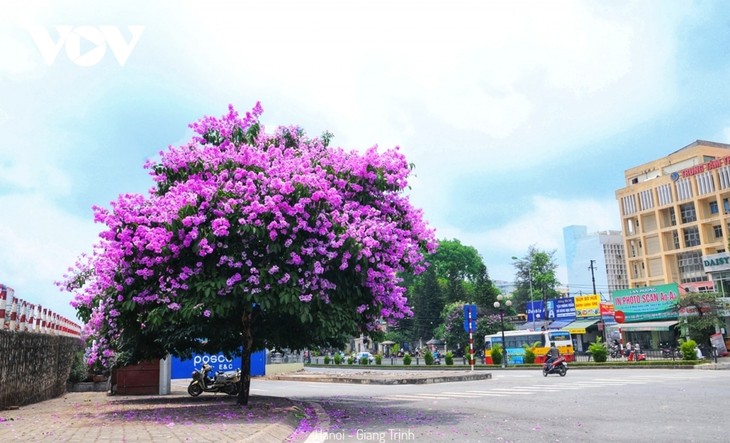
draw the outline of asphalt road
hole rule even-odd
[[[659,369],[615,369],[581,370],[569,370],[567,377],[552,375],[544,378],[539,370],[494,371],[492,380],[415,385],[357,385],[334,383],[277,381],[256,379],[252,381],[252,392],[256,394],[287,397],[309,403],[308,414],[319,417],[319,423],[311,422],[312,433],[300,433],[294,441],[312,443],[340,441],[491,442],[499,441],[522,442],[724,442],[730,440],[730,428],[726,405],[730,396],[730,371]]]

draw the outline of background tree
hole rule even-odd
[[[434,337],[434,330],[438,325],[440,321],[440,314],[444,306],[444,299],[442,295],[441,287],[438,281],[435,268],[429,266],[414,286],[412,292],[413,296],[412,300],[414,313],[413,320],[414,329],[412,334],[414,341],[419,340],[424,342]]]
[[[330,135],[309,139],[298,127],[282,127],[267,135],[258,120],[263,110],[258,106],[241,118],[231,106],[228,114],[220,118],[207,117],[191,125],[196,134],[188,144],[160,153],[160,164],[146,164],[156,185],[147,196],[124,194],[111,204],[111,209],[95,208],[95,220],[108,226],[92,255],[77,263],[77,269],[61,286],[76,294],[74,303],[92,341],[91,358],[110,366],[114,357],[120,365],[171,355],[187,358],[193,351],[242,353],[244,380],[238,403],[248,404],[251,352],[268,347],[340,347],[346,337],[377,330],[381,318],[392,322],[411,314],[397,273],[422,273],[424,253],[436,250],[433,234],[403,193],[411,167],[397,149],[380,152],[374,147],[362,154],[328,147]]]
[[[459,240],[440,240],[438,250],[426,256],[429,267],[428,271],[418,276],[403,275],[403,283],[408,289],[408,297],[412,304],[415,314],[414,318],[399,320],[398,329],[414,341],[427,340],[437,335],[433,332],[438,326],[443,324],[440,314],[447,303],[466,300],[477,305],[481,310],[490,309],[498,291],[490,279],[482,258],[474,247],[463,245]]]
[[[444,307],[440,315],[441,321],[441,326],[439,332],[438,338],[446,342],[449,347],[453,349],[459,349],[459,354],[469,342],[469,335],[464,329],[464,317],[463,313],[465,302],[461,301],[457,301],[448,304]],[[472,332],[476,335],[476,330]]]
[[[537,301],[558,298],[561,294],[556,290],[560,283],[556,276],[557,264],[554,257],[555,251],[548,252],[539,250],[534,245],[529,247],[526,255],[520,259],[516,259],[513,263],[517,271],[515,281],[517,287],[513,294],[513,306],[516,312],[527,312],[527,304],[530,300]],[[530,294],[530,282],[531,280],[532,292]]]
[[[710,336],[714,334],[717,326],[723,324],[724,320],[720,313],[725,306],[719,293],[693,293],[692,292],[681,295],[677,305],[678,314],[680,310],[685,311],[685,318],[690,338],[703,347],[710,346]]]
[[[445,281],[445,290],[444,295],[446,303],[450,303],[463,300],[471,300],[475,293],[477,282],[484,279],[486,271],[482,258],[474,247],[464,245],[457,239],[440,240],[438,250],[426,258],[429,263],[434,269],[439,280]]]

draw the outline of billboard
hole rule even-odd
[[[223,353],[213,354],[200,354],[194,353],[191,359],[183,360],[177,357],[172,357],[172,368],[171,379],[190,378],[194,369],[200,369],[203,364],[209,364],[213,369],[214,373],[220,371],[224,372],[231,371],[241,368],[241,356],[239,355],[228,359]],[[251,376],[261,376],[265,375],[265,370],[266,350],[255,352],[251,354]]]
[[[625,315],[625,322],[645,321],[667,319],[675,319],[677,315],[676,309],[679,298],[678,285],[675,283],[669,284],[620,290],[615,291],[612,295],[614,307],[615,311],[622,311]]]
[[[547,310],[544,309],[543,301],[541,300],[526,302],[528,322],[539,321],[543,321],[546,315],[548,320],[574,320],[576,317],[576,311],[574,299],[571,297],[547,300]]]
[[[575,315],[577,318],[596,317],[600,315],[600,295],[596,294],[585,295],[575,296]]]

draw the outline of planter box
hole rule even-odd
[[[67,392],[105,392],[109,391],[110,384],[108,379],[104,381],[92,382],[67,383]]]
[[[111,390],[112,394],[127,395],[158,395],[160,390],[160,365],[159,361],[150,361],[134,365],[117,368],[112,371],[111,386]]]

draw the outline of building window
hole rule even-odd
[[[709,202],[709,207],[711,215],[712,214],[717,214],[719,213],[719,209],[718,205],[716,201],[712,201],[714,202]]]
[[[721,238],[722,236],[722,230],[721,225],[716,225],[712,227],[714,232],[715,238]]]
[[[693,222],[697,220],[695,208],[694,203],[690,202],[682,205],[680,205],[680,214],[682,223],[688,223]]]
[[[685,247],[691,247],[700,245],[699,230],[697,227],[690,227],[683,230],[684,236]]]
[[[677,261],[681,284],[682,283],[705,281],[707,280],[707,276],[704,272],[701,253],[700,251],[691,251],[684,253],[678,254]]]

